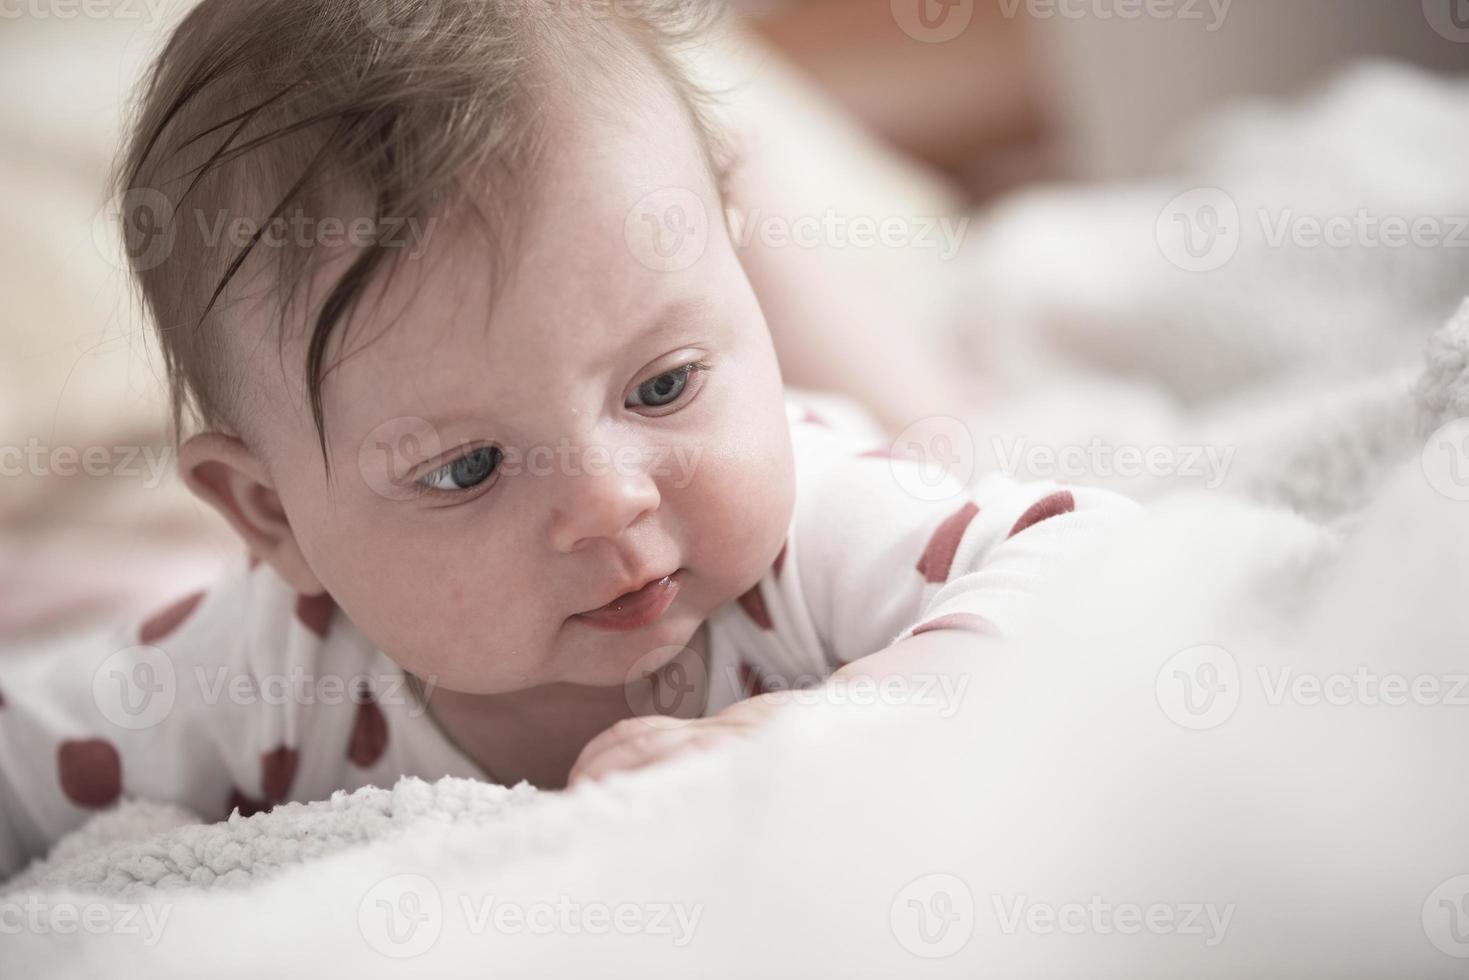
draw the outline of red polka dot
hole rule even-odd
[[[353,764],[361,768],[369,768],[381,758],[388,744],[388,728],[386,718],[371,690],[360,690],[357,695],[358,707],[348,750],[348,757]]]
[[[186,620],[204,597],[202,590],[179,600],[152,616],[141,625],[139,632],[139,643],[144,644],[154,644],[171,634]]]
[[[116,802],[121,793],[121,760],[117,749],[107,740],[99,738],[63,741],[57,748],[57,762],[59,781],[65,796],[77,806],[94,809],[104,808]]]
[[[786,545],[784,542],[774,561],[773,566],[774,573],[778,577],[782,570],[786,552]]]
[[[330,595],[325,592],[315,596],[298,596],[295,608],[295,617],[308,629],[319,637],[325,638],[336,605]]]
[[[859,454],[859,458],[871,458],[891,459],[896,458],[891,446],[882,446]]]
[[[1010,537],[1046,519],[1074,511],[1075,503],[1073,496],[1069,491],[1058,491],[1038,501],[1024,512],[1010,531]]]
[[[298,750],[283,745],[262,755],[262,789],[267,800],[274,802],[283,801],[288,795],[296,772],[298,761]]]
[[[770,689],[762,672],[748,663],[741,662],[739,666],[739,676],[741,689],[744,697],[751,697],[769,692]]]
[[[813,424],[830,428],[829,423],[812,409],[808,407],[801,421],[802,423]]]
[[[916,636],[926,632],[951,629],[964,630],[989,635],[998,636],[999,632],[989,620],[977,614],[964,612],[955,612],[943,615],[913,628],[911,635]]]
[[[248,817],[260,812],[266,811],[270,808],[269,804],[246,795],[236,788],[232,792],[227,804],[228,812],[238,809],[243,817]]]
[[[956,512],[942,522],[934,532],[916,566],[928,583],[946,582],[954,558],[965,531],[980,510],[972,501],[966,503]]]
[[[737,599],[738,603],[751,620],[762,629],[767,630],[773,629],[773,624],[757,584]]]

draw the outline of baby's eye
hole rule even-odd
[[[678,399],[685,389],[691,374],[699,365],[688,364],[664,373],[642,384],[636,389],[635,394],[639,401],[630,403],[629,407],[659,407],[667,405]]]
[[[491,477],[503,457],[503,452],[496,446],[487,446],[478,448],[431,472],[420,478],[418,482],[426,489],[451,492],[468,490],[478,486]]]

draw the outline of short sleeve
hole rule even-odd
[[[801,559],[799,574],[813,622],[834,663],[844,663],[875,652],[912,635],[934,629],[959,628],[1012,637],[1026,629],[1044,587],[1057,571],[1142,512],[1139,504],[1107,491],[991,476],[966,489],[955,480],[932,486],[913,471],[923,462],[894,456],[886,446],[831,433],[808,435],[800,445],[798,503],[792,530]]]
[[[9,875],[98,811],[108,809],[126,797],[173,803],[213,821],[238,808],[246,814],[294,796],[301,788],[302,699],[289,687],[294,665],[311,665],[335,612],[329,597],[298,597],[265,566],[253,568],[243,559],[206,590],[178,597],[139,621],[8,652],[0,661],[0,875]]]

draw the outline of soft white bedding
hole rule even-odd
[[[1160,503],[1137,534],[1056,589],[1057,617],[957,705],[823,705],[790,717],[751,741],[569,793],[522,795],[471,782],[405,783],[217,825],[178,827],[142,841],[80,842],[3,907],[73,908],[117,929],[97,935],[33,927],[5,937],[0,954],[7,976],[60,976],[463,975],[772,976],[1458,976],[1464,951],[1437,901],[1460,899],[1469,850],[1461,832],[1469,790],[1457,771],[1469,720],[1445,687],[1439,704],[1331,703],[1277,693],[1305,676],[1462,676],[1469,550],[1441,546],[1469,532],[1469,510],[1431,489],[1409,463],[1346,536],[1220,495],[1182,495]],[[1178,683],[1210,661],[1227,687],[1214,704]],[[622,914],[642,931],[599,933],[561,909]],[[116,823],[180,817],[138,809],[113,814]],[[1152,909],[1153,932],[1128,916]]]

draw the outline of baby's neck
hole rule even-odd
[[[444,735],[492,780],[503,785],[514,785],[523,779],[542,789],[562,789],[580,752],[591,739],[620,720],[654,711],[650,706],[635,706],[645,698],[633,697],[625,686],[600,687],[572,684],[549,684],[504,694],[468,695],[440,688],[429,696],[428,714]],[[687,648],[699,657],[705,658],[706,626],[701,626]]]

